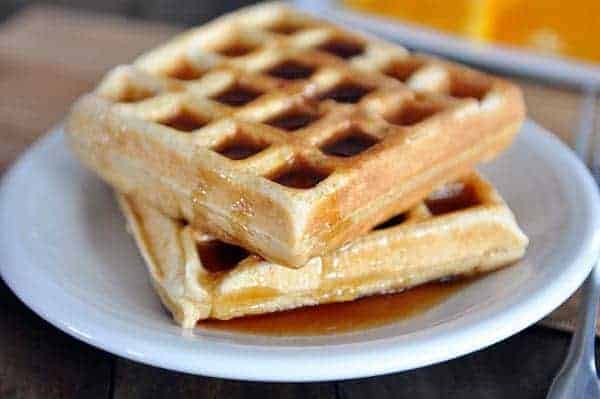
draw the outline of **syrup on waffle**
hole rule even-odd
[[[123,193],[141,197],[173,218],[180,218],[226,242],[242,246],[271,261],[298,268],[317,255],[330,252],[398,212],[408,209],[435,187],[465,174],[478,162],[489,159],[508,146],[524,118],[524,108],[519,88],[500,79],[424,55],[410,54],[405,49],[374,38],[350,32],[276,3],[241,10],[181,35],[165,45],[140,57],[133,65],[114,68],[94,92],[77,101],[69,119],[68,130],[72,147],[84,162]]]

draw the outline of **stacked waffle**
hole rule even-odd
[[[67,129],[71,145],[82,161],[115,188],[119,201],[162,301],[182,326],[193,327],[199,319],[223,319],[398,291],[430,281],[487,271],[509,264],[523,255],[527,242],[508,207],[491,185],[473,171],[476,164],[493,158],[510,144],[525,117],[519,88],[498,78],[428,56],[409,54],[404,48],[345,30],[278,4],[267,4],[237,11],[184,34],[137,59],[132,65],[116,67],[94,91],[80,99],[73,108]]]

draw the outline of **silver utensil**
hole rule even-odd
[[[553,382],[546,398],[551,399],[575,399],[600,398],[600,384],[596,370],[595,351],[595,338],[597,311],[600,299],[600,262],[595,265],[582,287],[581,303],[579,305],[576,329],[572,339],[566,360]],[[588,164],[595,179],[600,186],[600,142],[592,143],[594,150],[589,162],[589,153],[590,143],[593,139],[594,121],[597,92],[594,88],[587,93],[583,107],[580,127],[575,145],[575,150],[583,161]]]

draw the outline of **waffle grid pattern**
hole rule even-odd
[[[151,123],[154,129],[164,128],[164,135],[175,134],[195,145],[212,150],[235,162],[228,162],[227,168],[251,171],[276,183],[283,170],[297,169],[309,175],[307,179],[283,179],[284,185],[294,188],[311,188],[338,169],[352,168],[358,156],[389,136],[409,135],[415,131],[413,126],[424,123],[437,114],[460,114],[481,103],[498,82],[486,75],[422,55],[411,55],[403,48],[364,38],[281,7],[256,8],[253,13],[227,16],[139,59],[134,66],[116,69],[99,89],[99,93],[115,101],[118,110]]]

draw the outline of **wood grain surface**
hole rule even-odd
[[[501,398],[542,398],[553,376],[564,359],[569,339],[567,334],[536,326],[488,349],[438,365],[400,374],[343,382],[311,384],[273,384],[240,382],[186,375],[163,370],[122,359],[84,344],[57,330],[28,309],[0,281],[0,378],[0,398],[188,398]],[[91,88],[108,68],[128,61],[138,53],[161,42],[179,30],[169,25],[129,20],[104,14],[100,15],[36,5],[25,9],[0,25],[0,145],[0,173],[34,140],[63,118],[70,104],[77,96]],[[539,82],[517,79],[524,89],[530,116],[571,144],[577,127],[581,92],[563,87],[551,87]],[[98,9],[131,15],[140,4],[135,1],[109,1],[102,9],[101,2],[83,1],[95,5]],[[170,19],[164,1],[149,1],[144,12],[137,10],[137,15]],[[207,19],[224,10],[225,5],[193,8],[196,20]]]

